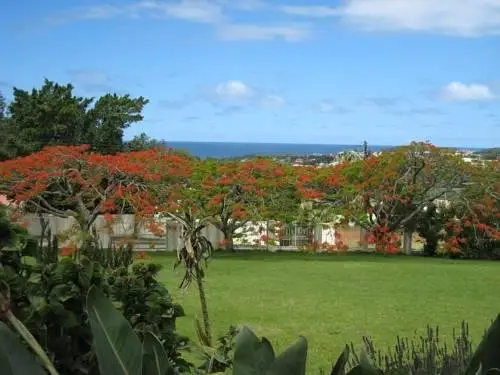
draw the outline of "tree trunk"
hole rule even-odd
[[[412,241],[413,231],[410,229],[406,229],[404,230],[403,241],[403,249],[404,253],[410,255],[412,252]]]
[[[201,309],[203,321],[204,334],[207,342],[205,344],[211,348],[212,342],[211,327],[210,322],[207,302],[202,273],[201,272],[200,267],[197,263],[195,266],[195,276],[198,289]]]
[[[229,230],[224,232],[224,240],[225,248],[226,250],[234,252],[234,242],[233,235],[232,231]]]

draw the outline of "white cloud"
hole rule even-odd
[[[229,81],[217,84],[215,88],[215,94],[221,98],[230,99],[247,99],[253,96],[253,90],[246,85],[246,84],[241,81],[237,80],[229,80]]]
[[[316,5],[295,5],[291,6],[283,6],[278,9],[287,14],[294,15],[309,17],[317,17],[317,18],[334,16],[339,15],[340,10],[337,8],[328,6]]]
[[[223,24],[218,27],[218,35],[225,40],[264,40],[283,39],[290,42],[300,41],[308,38],[310,34],[310,30],[303,26],[296,26],[292,25],[286,26],[269,26],[253,24]]]
[[[500,0],[345,0],[338,8],[312,5],[280,7],[282,12],[310,17],[325,17],[329,16],[338,17],[342,21],[360,28],[368,30],[399,31],[431,32],[463,36],[474,36],[490,34],[500,34]]]
[[[284,98],[280,96],[272,94],[268,94],[270,95],[267,95],[263,98],[262,103],[264,106],[271,107],[280,107],[286,104],[286,102]]]
[[[143,0],[137,4],[137,8],[147,9],[158,12],[157,15],[162,15],[169,17],[181,19],[194,22],[207,23],[216,23],[222,21],[224,17],[223,16],[222,7],[213,1],[203,0],[183,0],[175,2],[160,2],[152,0]]]
[[[470,84],[466,84],[459,82],[455,81],[450,83],[442,88],[440,93],[440,97],[446,100],[459,101],[471,101],[490,100],[495,98],[495,96],[491,89],[487,85],[474,83]]]
[[[121,17],[126,18],[150,17],[157,18],[175,18],[189,22],[213,24],[219,37],[225,40],[270,40],[281,39],[288,42],[302,41],[310,35],[310,29],[304,25],[288,24],[273,25],[247,24],[236,22],[231,22],[231,12],[248,12],[272,8],[270,4],[263,0],[172,0],[168,1],[150,0],[139,0],[135,2],[125,2],[119,5],[104,4],[79,8],[53,15],[45,19],[50,23],[55,24],[74,20],[97,19],[105,19]]]

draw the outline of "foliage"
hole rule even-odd
[[[98,263],[108,270],[124,269],[126,270],[132,265],[134,258],[133,247],[131,243],[124,245],[116,246],[112,243],[111,246],[105,248],[101,246],[97,248],[88,246],[88,247],[81,249],[82,254],[92,261]]]
[[[472,344],[469,335],[468,325],[463,321],[459,334],[453,333],[453,344],[451,348],[447,347],[446,342],[440,335],[439,327],[433,329],[427,325],[426,335],[415,339],[410,340],[406,338],[397,337],[397,341],[394,347],[387,352],[376,349],[372,340],[368,337],[363,337],[364,348],[372,362],[387,375],[412,374],[418,374],[422,373],[430,375],[438,375],[450,373],[463,373],[471,359],[473,354]],[[352,356],[350,363],[352,367],[360,363],[360,359],[355,353],[354,344],[350,345]]]
[[[4,249],[11,250],[18,249],[22,249],[26,247],[32,247],[36,245],[36,243],[29,235],[27,230],[21,226],[10,221],[8,212],[6,207],[0,204],[0,252]]]
[[[481,166],[470,166],[470,180],[459,196],[452,208],[452,215],[446,225],[445,247],[451,254],[467,258],[500,258],[500,162],[493,161]]]
[[[479,151],[478,151],[473,154],[480,156],[482,159],[487,160],[499,160],[500,156],[500,148],[488,148],[490,149],[486,149]]]
[[[369,340],[364,340],[368,350],[363,350],[360,357],[346,347],[332,368],[331,375],[350,374],[421,374],[431,375],[450,374],[484,374],[497,371],[500,365],[500,315],[498,315],[474,353],[470,349],[465,327],[463,329],[464,337],[458,338],[452,359],[447,354],[445,350],[439,351],[432,331],[428,331],[428,341],[422,341],[421,353],[418,348],[410,349],[399,339],[395,358],[389,356],[385,358],[385,369],[377,368],[374,362],[376,356]],[[248,328],[244,327],[239,330],[235,340],[233,371],[233,375],[260,374],[305,374],[307,351],[307,343],[305,339],[301,338],[279,356],[275,357],[273,348],[266,338],[258,339]],[[353,367],[346,372],[350,354],[354,356]],[[413,358],[404,358],[403,356],[411,353]]]
[[[447,150],[438,148],[426,143],[413,143],[408,146],[386,151],[379,155],[373,155],[362,160],[337,165],[318,172],[311,168],[300,176],[299,180],[304,196],[317,202],[324,209],[331,209],[336,215],[340,214],[348,221],[354,222],[368,231],[367,241],[374,243],[379,251],[398,252],[400,245],[398,231],[403,230],[414,233],[420,215],[426,207],[443,198],[450,199],[456,189],[461,187],[466,178],[462,162]]]
[[[165,148],[165,141],[159,141],[155,139],[148,136],[143,132],[138,135],[134,136],[130,141],[125,142],[124,147],[124,151],[142,151],[150,149],[159,148]]]
[[[132,123],[142,120],[142,109],[149,102],[142,97],[132,98],[128,95],[121,96],[114,94],[107,94],[97,99],[93,105],[94,98],[77,97],[73,93],[73,86],[69,84],[63,85],[45,79],[41,88],[28,91],[17,88],[13,88],[13,99],[8,107],[9,111],[8,115],[3,112],[5,120],[2,126],[4,139],[0,147],[0,155],[5,159],[40,151],[43,147],[53,145],[67,145],[90,144],[93,150],[103,153],[117,152],[123,150],[123,130],[129,127]]]
[[[236,335],[238,334],[238,330],[235,326],[230,326],[227,332],[222,336],[217,339],[217,344],[215,348],[206,348],[202,356],[204,360],[203,364],[199,368],[205,373],[222,373],[233,366],[234,348]]]
[[[132,98],[128,95],[120,96],[116,94],[106,94],[98,99],[95,103],[93,108],[87,111],[86,115],[87,121],[91,123],[90,134],[91,138],[89,143],[95,151],[105,154],[108,154],[123,151],[123,131],[133,123],[143,121],[142,110],[149,101],[142,97],[136,98]]]
[[[291,183],[292,171],[291,167],[266,158],[254,158],[238,162],[230,161],[220,161],[203,168],[211,168],[212,172],[203,178],[200,188],[204,190],[208,200],[204,202],[206,212],[212,214],[212,222],[224,235],[224,239],[227,249],[233,250],[233,238],[236,231],[251,221],[268,220],[289,221],[296,211],[299,203]]]
[[[82,255],[78,261],[70,257],[54,258],[54,253],[57,249],[57,241],[52,241],[52,247],[37,251],[36,246],[25,246],[0,250],[0,284],[4,286],[2,292],[8,299],[11,311],[31,332],[36,339],[48,353],[58,371],[65,374],[77,374],[96,373],[95,355],[92,349],[92,337],[85,307],[85,298],[91,285],[98,285],[120,309],[141,337],[145,337],[152,331],[161,338],[162,345],[170,361],[183,369],[188,365],[180,356],[178,351],[186,340],[175,333],[175,320],[184,314],[182,308],[173,302],[166,288],[156,280],[160,265],[139,263],[135,265],[129,270],[131,259],[130,249],[111,250],[113,256],[104,256],[102,265],[98,258],[90,259]],[[95,256],[98,252],[94,250],[87,253]],[[123,255],[115,254],[120,250],[125,251]]]
[[[143,175],[138,178],[137,173],[143,169],[149,152],[135,152],[112,155],[103,155],[89,152],[88,146],[51,146],[31,155],[6,161],[0,163],[0,193],[6,195],[20,205],[22,210],[41,213],[46,213],[65,218],[72,217],[76,220],[77,226],[75,232],[78,240],[85,242],[91,235],[91,227],[98,215],[103,214],[108,215],[122,211],[130,206],[124,198],[130,194],[140,196],[150,175]]]
[[[133,265],[130,273],[124,268],[114,270],[108,278],[112,300],[120,309],[141,339],[145,339],[148,333],[152,333],[162,340],[164,349],[171,363],[184,370],[190,365],[180,356],[179,351],[187,342],[187,338],[180,336],[176,333],[176,319],[185,315],[182,306],[174,303],[167,289],[157,280],[158,274],[162,267],[154,263],[144,263],[140,262]]]

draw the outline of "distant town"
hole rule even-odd
[[[378,151],[374,152],[367,150],[367,152],[353,149],[334,153],[288,154],[271,156],[273,160],[291,164],[295,166],[307,166],[307,165],[320,167],[333,166],[345,161],[351,161],[363,159],[367,155],[373,155],[377,156],[384,151]],[[463,161],[473,163],[471,162],[498,160],[500,157],[500,148],[495,148],[479,150],[471,150],[452,148],[451,150],[456,155],[462,156]],[[231,158],[237,160],[245,160],[259,155],[246,155],[244,156]]]

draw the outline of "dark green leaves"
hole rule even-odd
[[[476,350],[472,358],[466,371],[466,375],[473,375],[478,373],[478,369],[480,369],[479,375],[489,374],[491,370],[500,368],[500,313],[489,328],[486,334]]]
[[[92,287],[89,292],[87,299],[87,306],[89,318],[92,330],[94,347],[98,360],[99,367],[101,374],[126,375],[141,375],[142,359],[142,346],[138,337],[134,332],[129,322],[114,308],[112,304],[104,295],[101,291],[94,287]]]
[[[166,375],[169,368],[169,364],[167,356],[163,347],[157,337],[150,332],[147,332],[144,337],[143,344],[143,352],[142,375]]]
[[[233,375],[305,375],[307,352],[307,343],[306,339],[302,337],[294,344],[277,357],[275,357],[274,351],[269,341],[265,338],[259,339],[251,330],[246,327],[242,327],[235,339],[235,345],[233,367]]]
[[[261,341],[248,327],[242,327],[235,339],[233,374],[236,375],[260,375],[265,373],[275,359],[275,355],[272,346],[268,340],[264,338]]]
[[[2,375],[22,375],[26,374],[33,375],[44,375],[46,374],[42,366],[37,361],[35,356],[27,350],[25,346],[13,332],[2,322],[0,322],[0,369]]]

